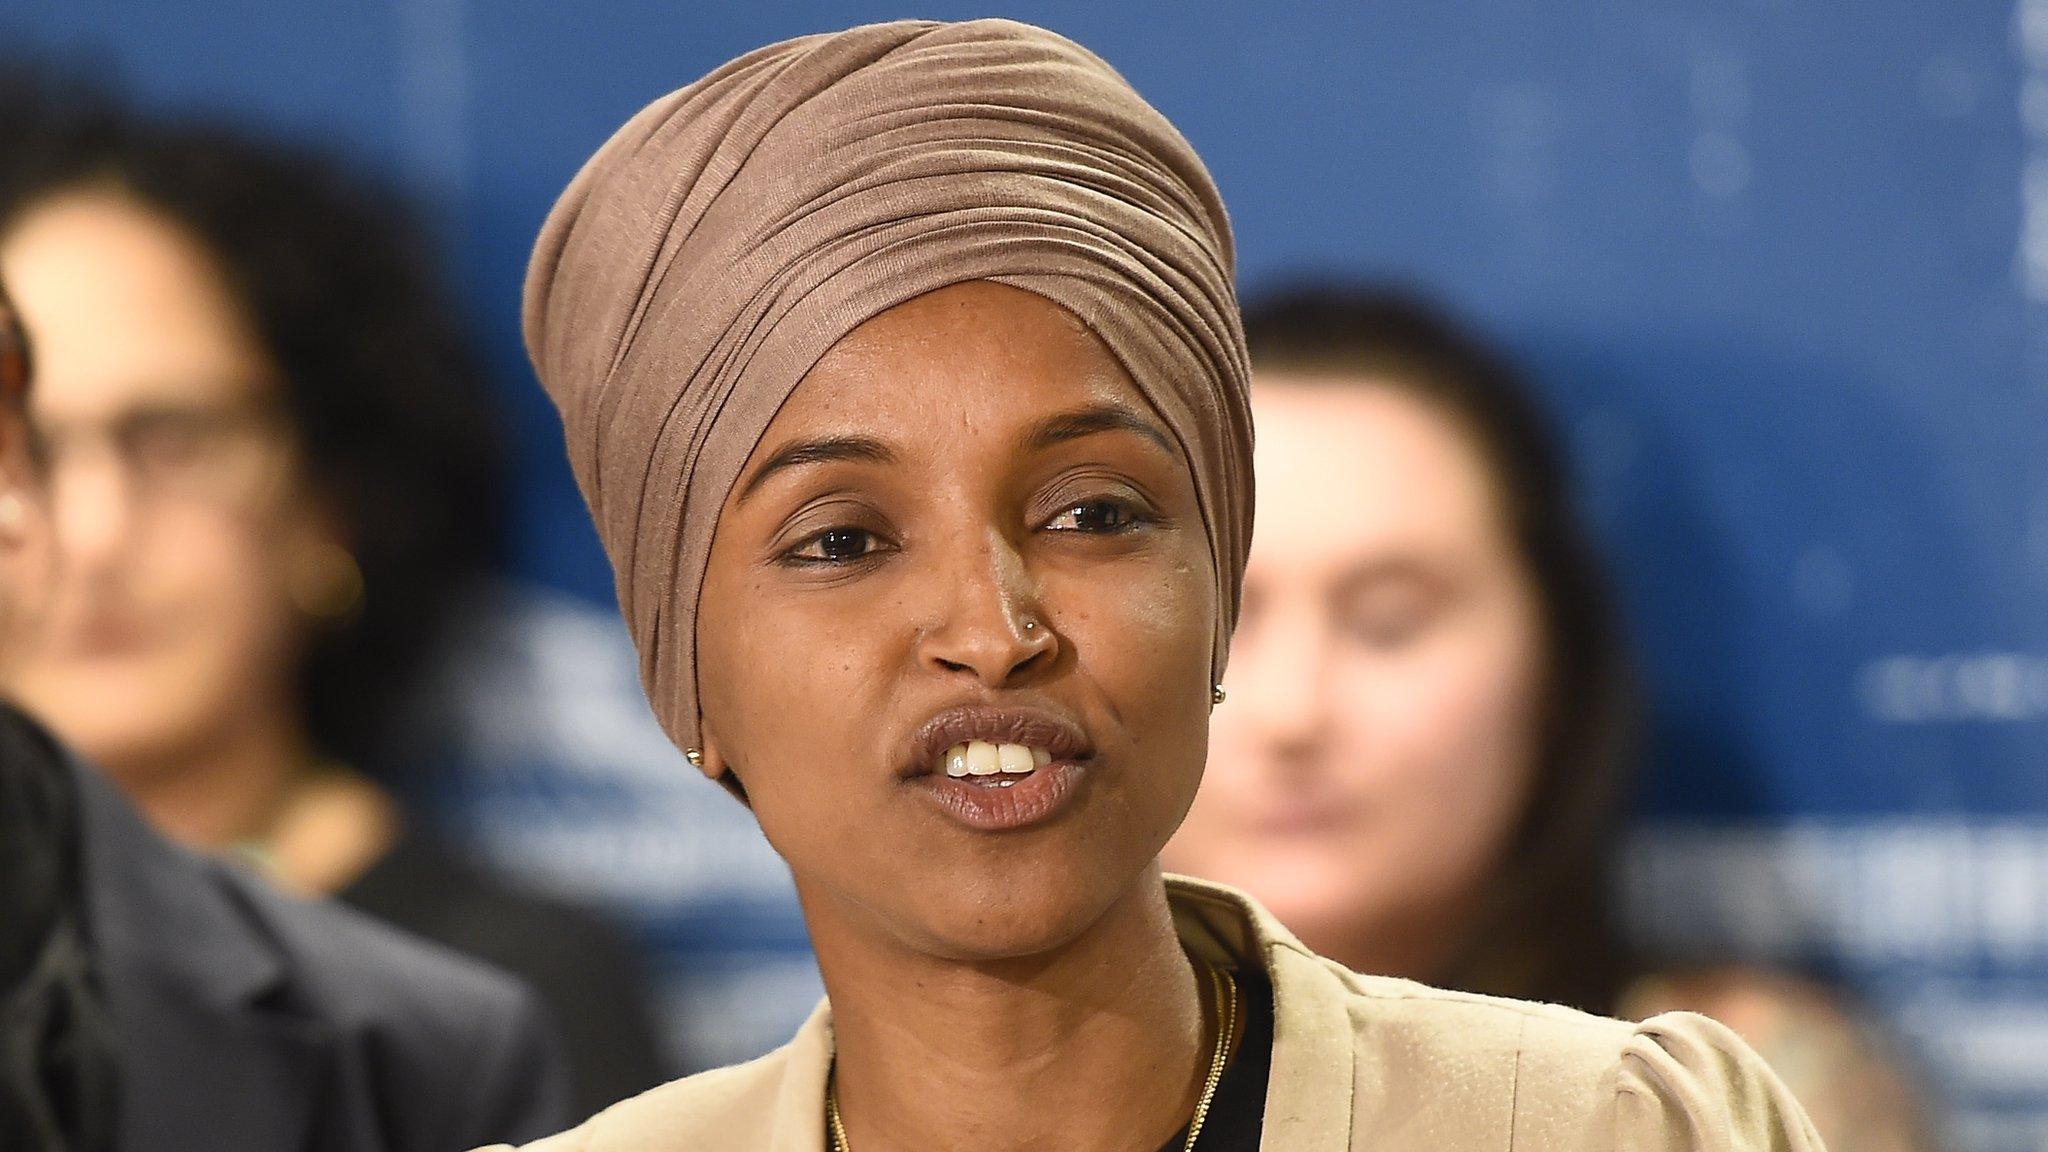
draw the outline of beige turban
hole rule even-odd
[[[666,732],[683,748],[699,744],[695,621],[715,525],[728,494],[773,416],[821,356],[850,330],[892,306],[954,283],[990,279],[1031,291],[1075,313],[1107,344],[1178,439],[1195,478],[1222,607],[1211,672],[1222,670],[1250,533],[1252,488],[1246,354],[1234,295],[1231,239],[1220,195],[1186,140],[1103,61],[1070,41],[1029,25],[993,20],[964,23],[899,22],[792,40],[755,51],[641,110],[587,162],[549,215],[528,269],[523,316],[529,353],[563,420],[571,464],[614,568],[620,602],[640,653],[643,682]]]

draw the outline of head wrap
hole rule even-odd
[[[1250,531],[1252,490],[1246,354],[1232,281],[1233,252],[1224,207],[1207,171],[1179,133],[1102,60],[1060,36],[1015,22],[987,20],[956,24],[903,21],[796,39],[754,51],[642,109],[585,164],[547,218],[527,273],[523,320],[530,357],[563,418],[569,459],[609,556],[650,699],[668,735],[684,748],[699,744],[695,616],[714,529],[726,498],[773,416],[820,357],[847,332],[892,306],[951,284],[986,279],[1032,291],[1077,315],[1110,347],[1180,443],[1194,475],[1221,604],[1211,671],[1223,668]]]

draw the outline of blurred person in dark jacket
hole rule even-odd
[[[557,1126],[568,1105],[566,1071],[531,994],[506,977],[331,904],[299,901],[171,845],[149,829],[109,784],[79,766],[48,734],[10,705],[0,704],[0,1147],[12,1152],[434,1152]],[[26,339],[0,292],[0,664],[19,656],[44,622],[51,576],[47,508],[23,405],[29,362]]]
[[[111,1147],[114,1106],[113,1042],[103,996],[92,971],[85,934],[80,822],[76,795],[50,744],[12,713],[0,708],[0,1148],[37,1152],[100,1152]],[[39,530],[40,495],[29,445],[25,406],[29,362],[26,341],[4,292],[0,290],[0,657],[38,607],[25,601],[29,593],[47,588],[47,533]]]
[[[1191,813],[1163,857],[1170,868],[1246,888],[1315,950],[1354,969],[1637,1020],[1672,1009],[1703,1013],[1735,1027],[1786,1080],[1831,1148],[1901,1152],[1931,1147],[1915,1095],[1880,1043],[1826,989],[1786,974],[1739,966],[1667,968],[1629,950],[1616,923],[1613,869],[1636,756],[1639,697],[1601,563],[1571,505],[1567,465],[1535,399],[1505,362],[1428,305],[1397,294],[1310,290],[1248,309],[1244,320],[1254,365],[1258,515],[1223,706],[1212,719],[1210,766]]]
[[[407,769],[395,735],[424,665],[484,574],[496,542],[503,496],[498,443],[480,361],[409,231],[400,204],[327,161],[220,127],[149,120],[77,85],[20,82],[0,94],[0,263],[37,345],[39,365],[32,415],[46,452],[59,561],[49,625],[5,674],[5,689],[117,783],[154,824],[184,845],[239,858],[299,895],[328,895],[525,977],[564,1027],[579,1110],[594,1110],[663,1079],[639,959],[616,929],[593,914],[524,890],[478,867],[403,815],[392,786]]]

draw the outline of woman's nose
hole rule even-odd
[[[970,546],[950,550],[961,558],[943,568],[931,585],[941,611],[923,632],[922,657],[931,665],[950,673],[969,673],[989,688],[1008,686],[1031,670],[1051,665],[1061,643],[1040,601],[1035,582],[1018,548],[1000,532],[991,530]]]
[[[49,479],[51,504],[57,544],[66,567],[91,572],[105,566],[125,552],[134,527],[134,483],[128,472],[110,452],[67,452],[61,462],[53,464]]]
[[[1322,736],[1327,721],[1329,668],[1323,629],[1310,612],[1292,612],[1264,622],[1254,642],[1243,636],[1226,674],[1227,706],[1240,711],[1265,741],[1282,750],[1302,750],[1316,743]]]

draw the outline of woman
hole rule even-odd
[[[515,1138],[549,1131],[568,1113],[566,1072],[531,994],[507,977],[330,904],[290,899],[235,869],[193,857],[154,834],[119,795],[12,704],[0,700],[0,1147],[13,1152],[149,1152],[201,1148],[337,1152],[437,1152],[465,1140]],[[26,336],[0,292],[0,608],[0,661],[14,656],[43,621],[50,578],[49,519],[26,410],[30,361]]]
[[[391,789],[408,767],[393,736],[422,664],[484,570],[495,544],[501,485],[481,366],[394,203],[328,163],[232,132],[142,119],[89,91],[19,82],[0,92],[0,262],[38,344],[39,376],[33,410],[46,449],[62,562],[47,629],[0,676],[6,690],[121,786],[154,823],[185,845],[244,858],[287,889],[341,900],[526,977],[566,1022],[580,1103],[597,1108],[661,1080],[636,964],[616,933],[587,913],[530,895],[474,868],[404,816]]]
[[[1536,403],[1503,362],[1426,307],[1395,295],[1301,292],[1249,311],[1245,322],[1258,383],[1260,531],[1249,560],[1230,676],[1231,703],[1211,727],[1211,765],[1199,797],[1164,856],[1169,867],[1244,887],[1318,952],[1354,969],[1635,1019],[1676,1008],[1705,1013],[1736,1027],[1785,1077],[1832,1147],[1901,1150],[1930,1146],[1904,1078],[1821,990],[1784,976],[1743,968],[1659,970],[1625,948],[1614,919],[1612,869],[1638,718],[1632,676],[1597,558],[1571,507],[1565,464]]]
[[[323,1152],[437,1152],[452,1142],[547,1131],[568,1111],[565,1069],[530,993],[503,975],[321,901],[292,900],[237,870],[191,856],[153,833],[119,795],[11,703],[0,701],[0,1147],[15,1152],[146,1152],[194,1148],[319,1149]],[[48,505],[28,429],[28,342],[4,296],[0,296],[0,601],[0,661],[14,657],[43,622],[51,576]]]
[[[526,335],[542,380],[562,410],[571,459],[608,549],[657,715],[690,760],[745,800],[793,872],[829,1000],[784,1050],[648,1092],[540,1149],[1125,1149],[1818,1148],[1797,1105],[1739,1041],[1709,1021],[1673,1015],[1641,1026],[1354,975],[1311,955],[1242,895],[1162,876],[1157,856],[1194,797],[1250,528],[1250,425],[1224,206],[1188,144],[1099,59],[1053,34],[1009,22],[881,24],[762,48],[642,110],[586,165],[547,221],[528,274]]]

